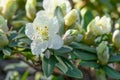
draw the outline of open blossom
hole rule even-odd
[[[31,47],[32,53],[36,55],[38,55],[45,51],[47,48],[56,49],[58,49],[62,47],[63,45],[63,41],[61,37],[57,34],[59,30],[59,25],[56,18],[49,18],[46,16],[43,15],[45,14],[41,15],[38,15],[43,13],[41,12],[43,11],[40,11],[37,15],[33,22],[34,23],[30,23],[26,24],[26,30],[25,32],[28,37],[32,40]]]
[[[47,13],[49,13],[50,16],[53,16],[54,14],[54,12],[57,6],[60,6],[62,9],[64,13],[68,13],[71,9],[71,6],[69,0],[44,0],[43,3],[43,7]]]
[[[101,19],[98,15],[94,20],[91,21],[87,28],[88,33],[89,32],[93,32],[96,36],[97,35],[107,34],[111,32],[111,19],[109,17],[103,16]]]

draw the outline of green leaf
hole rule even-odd
[[[65,63],[68,67],[68,70],[65,74],[71,77],[78,78],[82,78],[83,76],[82,72],[78,69],[70,62],[66,59],[65,58]]]
[[[7,47],[2,50],[4,54],[5,55],[10,56],[12,52],[13,51],[9,48]]]
[[[74,78],[82,78],[83,76],[82,72],[78,69],[70,61],[62,57],[61,58],[68,68],[67,72],[65,73],[67,76],[74,77]],[[62,70],[61,67],[57,67],[60,68],[60,70]],[[61,65],[62,66],[62,65]],[[64,70],[64,69],[63,69]],[[64,72],[64,71],[63,72]]]
[[[81,50],[82,51],[78,50],[74,50],[73,54],[77,56],[76,57],[82,60],[97,60],[97,56],[94,54],[90,54],[92,53],[85,52]]]
[[[13,41],[7,46],[11,47],[15,47],[18,46],[18,41]]]
[[[68,71],[68,67],[67,66],[64,62],[60,57],[56,57],[56,59],[57,59],[59,63],[56,64],[57,67],[64,73],[66,73]]]
[[[53,56],[52,56],[48,59],[44,56],[42,60],[42,67],[44,74],[48,77],[51,75],[57,62],[56,58]]]
[[[120,73],[118,72],[112,68],[108,66],[104,66],[103,69],[108,76],[115,79],[120,79]]]
[[[94,18],[92,14],[91,10],[87,10],[85,14],[84,13],[83,22],[83,27],[86,31],[87,27],[87,26],[92,19]]]
[[[97,62],[93,61],[81,61],[80,64],[82,66],[86,66],[90,67],[99,68],[99,64]]]
[[[29,45],[31,44],[31,40],[27,38],[23,38],[19,40],[19,41]]]
[[[22,33],[20,34],[19,34],[13,39],[18,39],[26,37],[26,35]]]
[[[15,38],[17,36],[17,32],[16,31],[12,31],[11,33],[10,31],[10,36],[8,36],[8,39],[11,40]]]
[[[76,49],[80,49],[86,51],[93,53],[96,53],[96,48],[88,46],[88,45],[82,43],[78,43],[74,42],[70,44],[71,47]]]
[[[29,70],[27,70],[23,75],[21,79],[22,80],[27,80],[27,78],[29,74]]]
[[[4,54],[1,53],[1,50],[0,52],[0,60],[3,60]]]
[[[58,5],[55,10],[55,16],[57,17],[60,28],[59,30],[59,34],[62,36],[64,33],[64,16],[62,10]]]
[[[61,56],[68,53],[72,51],[72,48],[68,46],[63,46],[63,47],[57,50],[54,50],[55,55],[60,55]]]
[[[79,10],[77,10],[78,17],[77,22],[77,23],[81,24],[82,18],[81,14]]]
[[[109,61],[107,62],[111,63],[116,62],[120,62],[120,54],[116,55],[114,55],[110,56]]]

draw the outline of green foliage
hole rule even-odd
[[[115,64],[116,66],[120,64],[120,59],[119,38],[120,33],[115,34],[115,38],[114,36],[114,32],[120,30],[120,14],[119,16],[120,10],[120,1],[118,0],[69,0],[67,1],[71,1],[72,5],[67,9],[68,3],[66,6],[66,3],[62,4],[61,2],[57,2],[51,6],[52,0],[35,0],[35,2],[30,4],[26,4],[27,0],[16,0],[14,1],[10,0],[6,0],[7,4],[4,3],[4,5],[0,4],[0,60],[3,60],[7,58],[14,59],[19,59],[25,61],[29,64],[30,62],[30,66],[37,70],[36,65],[40,68],[42,67],[42,70],[40,72],[40,79],[42,79],[42,77],[46,79],[50,78],[52,80],[64,80],[64,75],[65,77],[67,76],[80,79],[83,79],[84,72],[82,73],[80,69],[80,67],[86,67],[93,68],[93,70],[97,72],[94,76],[98,76],[98,80],[103,78],[103,77],[107,79],[109,77],[115,79],[120,79],[120,72],[116,71],[115,67],[111,68],[109,64]],[[53,48],[57,43],[61,44],[57,41],[51,40],[54,35],[49,33],[48,29],[36,29],[39,31],[34,31],[37,24],[38,26],[36,27],[41,27],[40,22],[38,21],[34,26],[35,21],[34,20],[38,18],[43,19],[41,18],[48,17],[48,19],[52,20],[54,17],[58,21],[59,27],[59,31],[57,32],[56,30],[55,35],[59,36],[63,41],[63,45],[59,49],[55,48],[57,47]],[[35,51],[33,50],[37,51],[37,49],[32,49],[32,47],[36,47],[38,45],[31,46],[34,41],[42,42],[46,42],[48,40],[41,40],[41,38],[44,38],[47,33],[47,37],[52,36],[48,41],[47,47],[45,48],[38,49],[38,50],[43,52],[39,54],[32,53]],[[29,75],[29,70],[28,70],[22,75],[21,80],[26,80]],[[31,31],[26,31],[26,25],[27,23],[31,23],[32,27]],[[39,15],[43,17],[38,17],[37,11],[39,14],[39,11],[43,11],[45,13],[44,14]],[[43,4],[42,5],[43,1],[48,1],[48,6]],[[57,74],[60,74],[57,76],[51,73],[56,73],[56,68],[57,70]],[[26,35],[28,33],[26,32],[31,32],[30,37]],[[47,25],[48,27],[47,22],[48,21],[42,21],[46,23],[43,27]],[[65,19],[65,16],[68,15],[69,14],[69,18]],[[53,23],[50,23],[50,26],[54,24],[54,22],[50,21]],[[5,2],[3,1],[5,0],[0,0],[0,3]],[[10,65],[12,69],[16,67]],[[69,25],[66,25],[66,20]],[[55,44],[50,45],[50,44],[55,42]],[[49,7],[47,11],[46,6]],[[39,45],[38,47],[44,47],[40,45]],[[57,25],[53,27],[57,28]],[[54,78],[51,78],[51,74],[52,76]],[[96,17],[96,16],[100,16],[101,17]],[[106,42],[107,43],[102,43],[102,42]],[[54,32],[54,30],[50,32]],[[64,2],[65,0],[61,1]],[[27,6],[27,8],[24,7]],[[44,75],[41,74],[44,73]],[[60,0],[55,0],[58,1]],[[34,33],[36,34],[31,34]]]
[[[49,77],[53,71],[57,62],[57,61],[54,56],[52,56],[48,59],[44,56],[42,60],[42,68],[44,72],[44,74],[48,77]]]

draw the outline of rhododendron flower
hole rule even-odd
[[[96,36],[97,35],[107,34],[111,32],[111,19],[109,17],[105,16],[104,15],[101,19],[98,15],[94,20],[91,21],[87,28],[88,33],[89,32],[93,32]]]
[[[43,11],[39,12],[33,22],[34,23],[30,23],[26,24],[26,30],[25,32],[28,37],[32,40],[31,47],[32,53],[36,55],[38,55],[44,52],[47,48],[54,49],[58,49],[62,47],[63,43],[63,41],[61,37],[57,34],[59,30],[59,26],[58,22],[56,18],[49,18],[46,16],[43,15],[45,14],[41,15],[38,14],[42,14],[42,12]]]
[[[54,12],[57,6],[60,6],[65,14],[69,12],[71,10],[71,6],[69,0],[44,0],[43,3],[43,7],[48,14],[49,12],[49,15],[53,16],[54,14]]]

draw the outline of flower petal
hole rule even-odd
[[[44,10],[40,10],[42,11],[38,11],[36,14],[36,17],[40,17],[45,16],[47,15],[45,11]]]
[[[47,49],[48,43],[44,41],[44,42],[37,41],[33,41],[31,44],[31,49],[33,54],[35,55],[39,55],[45,51]]]
[[[49,34],[52,35],[59,32],[59,24],[57,18],[56,17],[51,20],[51,24],[49,30]]]
[[[25,33],[28,37],[29,38],[32,40],[33,40],[33,37],[35,32],[33,28],[32,23],[28,23],[27,22],[26,27]]]
[[[58,49],[62,47],[63,46],[63,42],[62,38],[58,35],[52,35],[52,36],[49,42],[49,47],[48,45],[49,48]]]
[[[34,29],[35,28],[39,26],[40,27],[45,27],[45,26],[49,27],[51,21],[50,21],[49,17],[40,15],[38,17],[37,15],[33,22]]]
[[[54,11],[55,7],[56,9],[57,4],[57,0],[44,0],[43,3],[43,8],[47,11],[51,11],[49,12]]]

